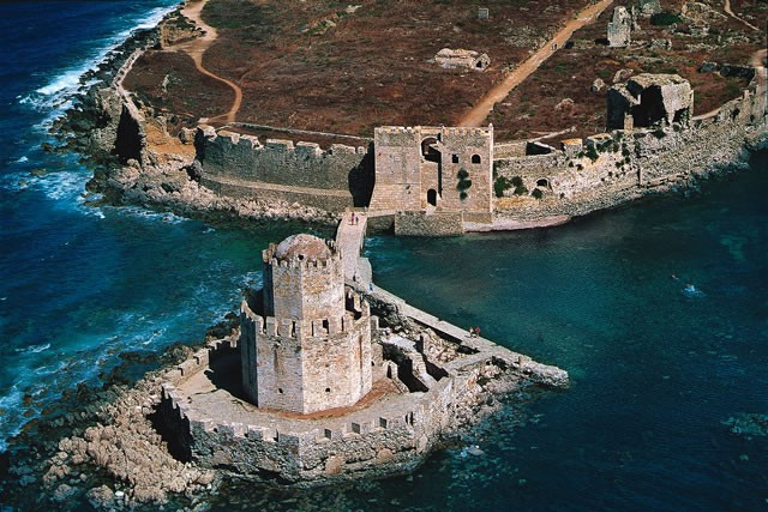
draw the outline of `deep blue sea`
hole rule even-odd
[[[401,239],[375,235],[366,240],[377,283],[434,314],[464,326],[479,325],[487,337],[572,373],[572,389],[546,395],[485,423],[474,441],[485,455],[468,455],[460,446],[435,454],[415,475],[318,491],[232,493],[210,498],[215,510],[257,510],[614,511],[768,511],[768,438],[735,436],[724,422],[738,414],[768,412],[768,155],[753,157],[750,170],[711,182],[692,198],[656,198],[545,230],[441,239]],[[85,184],[91,174],[74,155],[48,154],[39,149],[48,127],[78,88],[78,77],[138,26],[151,25],[176,2],[172,0],[27,2],[0,2],[0,262],[0,449],[29,420],[78,382],[99,383],[99,374],[117,365],[124,350],[158,351],[177,341],[200,342],[209,326],[237,308],[243,286],[260,281],[260,249],[297,229],[284,223],[246,232],[206,226],[200,222],[134,208],[91,207],[84,203]]]

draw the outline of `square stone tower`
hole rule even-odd
[[[370,206],[371,210],[406,212],[418,212],[432,208],[439,212],[461,212],[468,221],[474,216],[487,217],[492,211],[493,126],[485,128],[453,127],[380,127],[375,129],[374,138],[375,160],[375,184]]]
[[[241,363],[243,388],[247,397],[259,407],[307,414],[324,410],[351,406],[369,392],[372,386],[370,308],[355,292],[345,293],[342,258],[336,246],[311,235],[300,234],[289,237],[276,246],[272,244],[263,254],[265,265],[261,312],[258,305],[244,301],[241,310]]]

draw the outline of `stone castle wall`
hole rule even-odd
[[[538,156],[514,157],[497,159],[494,166],[496,175],[511,180],[520,179],[527,190],[522,196],[514,196],[514,185],[504,193],[509,199],[497,200],[497,215],[521,218],[538,218],[559,215],[582,215],[598,209],[607,208],[652,192],[666,190],[677,185],[683,185],[725,167],[743,154],[745,143],[766,131],[766,106],[765,89],[744,91],[743,96],[724,104],[716,115],[706,119],[693,119],[687,128],[676,124],[662,128],[629,131],[619,130],[589,137],[580,151],[566,150]],[[537,200],[531,196],[538,189],[543,199]]]
[[[374,141],[376,173],[376,182],[370,206],[371,210],[420,212],[431,205],[443,212],[466,212],[470,214],[489,214],[492,208],[491,197],[491,170],[493,158],[493,126],[486,128],[426,127],[381,127],[376,129]]]
[[[175,389],[194,374],[208,369],[210,362],[238,348],[236,341],[226,341],[195,353],[192,358],[168,373],[163,387],[159,411],[175,436],[169,442],[180,447],[189,459],[204,467],[226,469],[247,479],[263,479],[271,475],[290,483],[310,483],[330,479],[338,475],[347,478],[357,472],[378,476],[411,470],[419,464],[439,439],[439,434],[455,426],[455,408],[470,402],[481,390],[476,381],[493,356],[476,359],[448,378],[441,379],[426,393],[413,395],[408,408],[386,416],[325,426],[320,419],[316,427],[306,432],[295,433],[266,425],[250,425],[197,417]]]
[[[341,253],[332,244],[331,254],[327,260],[304,260],[292,259],[288,261],[276,259],[273,247],[264,251],[263,258],[265,265],[264,283],[265,311],[269,314],[279,313],[282,317],[303,320],[313,320],[322,319],[336,325],[343,314],[345,301],[344,273]]]
[[[369,148],[334,144],[326,152],[315,143],[268,139],[263,144],[255,137],[222,130],[217,133],[211,126],[200,126],[195,139],[198,160],[202,170],[201,183],[212,190],[237,198],[274,199],[290,202],[295,201],[333,211],[342,211],[346,206],[362,205],[370,195],[370,190],[373,184]]]
[[[370,363],[372,359],[370,313],[368,304],[357,300],[358,312],[348,311],[340,318],[299,322],[271,317],[263,317],[254,313],[245,300],[241,306],[242,332],[241,350],[245,352],[242,362],[242,373],[245,390],[251,400],[260,407],[274,409],[310,412],[347,406],[355,403],[371,389],[372,371]]]

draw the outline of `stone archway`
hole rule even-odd
[[[432,206],[435,207],[437,206],[438,195],[436,190],[434,189],[429,189],[427,192],[427,203]]]

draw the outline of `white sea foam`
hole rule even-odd
[[[30,159],[26,156],[23,156],[19,158],[14,162],[19,163],[24,163],[28,161]]]
[[[19,103],[49,114],[37,125],[37,129],[46,129],[72,105],[72,97],[76,94],[84,91],[94,84],[95,80],[82,82],[82,78],[85,73],[96,70],[101,62],[135,31],[154,27],[169,12],[175,8],[175,2],[167,6],[157,7],[144,16],[136,20],[126,19],[122,21],[133,28],[120,31],[109,37],[103,39],[100,47],[96,48],[82,60],[71,66],[60,70],[44,84],[28,94],[17,97]]]
[[[7,439],[16,435],[21,431],[22,424],[16,416],[10,412],[19,410],[23,404],[23,393],[15,383],[10,389],[4,392],[0,399],[0,411],[4,411],[0,416],[0,452],[4,452],[7,448]]]
[[[50,349],[51,346],[50,343],[45,343],[47,344],[33,345],[27,347],[14,349],[18,353],[29,354],[33,354],[42,352]]]

